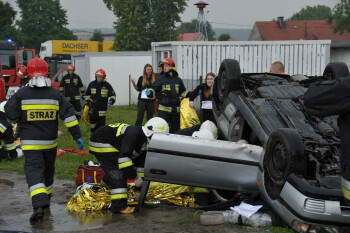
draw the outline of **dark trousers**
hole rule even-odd
[[[158,117],[160,117],[164,119],[169,125],[170,129],[170,133],[174,133],[180,130],[180,113],[176,113],[168,112],[160,110],[158,112]]]
[[[104,126],[106,122],[106,117],[104,116],[99,116],[95,118],[93,117],[94,118],[90,118],[90,122],[93,126],[94,124],[94,127],[91,127],[91,132],[95,132],[98,128]]]
[[[206,120],[210,120],[211,121],[216,125],[216,120],[213,113],[212,109],[202,109],[202,123],[206,121]]]
[[[73,105],[75,112],[74,110],[76,118],[79,120],[81,117],[82,108],[81,105],[80,100],[76,100],[78,101],[68,101]]]
[[[147,101],[138,100],[138,102],[137,109],[138,107],[137,117],[135,125],[137,126],[141,126],[144,116],[145,110],[146,112],[147,121],[151,119],[153,117],[154,113],[154,101],[150,101],[146,102]]]
[[[29,188],[39,184],[45,184],[46,187],[52,186],[54,181],[55,163],[57,148],[45,150],[24,150],[25,161],[24,168],[27,183]],[[50,199],[48,193],[40,193],[32,196],[32,205],[34,209],[41,206],[45,206],[49,205]]]
[[[123,171],[119,169],[118,164],[118,154],[114,155],[102,155],[104,154],[93,152],[95,153],[93,153],[101,165],[101,166],[105,172],[105,176],[103,178],[103,182],[108,185],[111,189],[112,190],[120,189],[124,188],[125,189],[127,188],[126,179],[125,175]],[[126,208],[127,206],[127,198],[116,198],[118,199],[113,199],[111,202],[111,210],[114,214]]]

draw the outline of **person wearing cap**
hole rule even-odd
[[[20,79],[20,87],[22,87],[26,85],[29,81],[27,70],[27,67],[26,66],[22,66],[19,70],[17,74]]]
[[[180,104],[182,99],[186,97],[188,93],[181,78],[179,78],[176,69],[174,61],[170,58],[166,58],[162,60],[162,64],[164,73],[159,77],[156,80],[149,89],[146,89],[146,94],[150,99],[156,96],[159,102],[158,112],[158,116],[162,118],[167,121],[170,127],[170,133],[177,132],[180,128]]]
[[[116,95],[114,90],[110,83],[106,82],[106,72],[102,69],[98,69],[95,73],[95,80],[90,82],[86,91],[85,100],[85,105],[89,106],[90,112],[91,112],[90,117],[90,122],[91,132],[93,132],[100,127],[105,125],[106,120],[106,116],[108,105],[113,105],[116,100]]]
[[[64,76],[63,77],[60,83],[60,90],[70,103],[74,106],[75,114],[78,120],[81,118],[81,111],[82,109],[80,100],[81,98],[81,94],[83,97],[85,93],[85,89],[80,78],[75,72],[75,67],[72,65],[68,65],[67,68],[68,73]]]
[[[116,213],[129,214],[135,212],[135,207],[127,207],[127,186],[126,179],[132,179],[137,187],[141,186],[143,181],[141,177],[143,177],[143,172],[139,171],[137,172],[133,165],[133,159],[136,155],[145,154],[146,148],[149,140],[154,133],[169,133],[169,127],[167,123],[164,119],[158,117],[154,117],[147,122],[144,126],[133,126],[122,123],[110,124],[99,128],[91,135],[89,146],[89,152],[94,155],[105,172],[105,176],[103,178],[103,183],[107,184],[111,189],[111,212]]]
[[[81,133],[78,122],[74,114],[74,108],[57,89],[51,87],[51,81],[48,77],[48,66],[47,62],[37,57],[29,61],[27,68],[30,80],[27,85],[19,89],[7,102],[5,106],[5,113],[8,120],[12,123],[18,123],[21,128],[21,146],[25,156],[24,170],[29,189],[33,209],[33,213],[30,218],[30,223],[35,224],[43,221],[44,212],[44,208],[49,207],[51,195],[53,187],[58,138],[58,118],[61,119],[76,142],[81,151],[85,145],[81,137]]]

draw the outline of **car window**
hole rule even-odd
[[[57,82],[61,82],[61,81],[63,77],[64,76],[68,73],[67,70],[63,70],[65,71],[62,71],[56,79]]]

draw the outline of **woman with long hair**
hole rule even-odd
[[[212,111],[212,103],[210,90],[213,83],[215,77],[214,73],[211,72],[206,75],[205,82],[198,85],[192,93],[191,93],[189,105],[192,109],[194,106],[194,100],[199,94],[202,98],[201,110],[202,112],[202,122],[206,122],[204,121],[209,120],[216,124],[216,121]]]
[[[141,126],[144,116],[145,111],[146,113],[147,121],[151,119],[153,117],[154,113],[154,99],[156,98],[148,98],[145,92],[145,89],[148,88],[154,83],[155,79],[155,74],[154,74],[152,66],[150,64],[146,64],[144,67],[143,71],[143,75],[139,77],[137,84],[135,84],[135,81],[132,77],[131,81],[134,87],[138,92],[139,90],[138,101],[138,110],[137,117],[135,125]]]

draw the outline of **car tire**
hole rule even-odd
[[[221,113],[220,108],[221,103],[218,95],[217,84],[217,82],[218,78],[215,78],[213,84],[211,88],[212,102],[213,105],[212,108],[214,115],[214,116],[218,117]]]
[[[342,77],[346,77],[350,75],[348,66],[345,63],[341,62],[332,62],[328,64],[327,65],[324,70],[323,75],[323,77],[327,78],[327,80],[331,80],[338,79]]]
[[[240,68],[239,63],[237,60],[231,59],[224,59],[221,63],[218,76],[217,86],[218,96],[221,102],[224,102],[224,100],[228,95],[231,91],[236,91],[240,90],[241,80],[241,72]]]
[[[306,156],[304,154],[304,146],[301,135],[297,133],[294,129],[283,128],[272,132],[269,137],[266,145],[264,158],[266,167],[267,174],[274,184],[280,186],[284,185],[285,182],[290,174],[293,173],[299,175],[305,174],[307,162]]]

